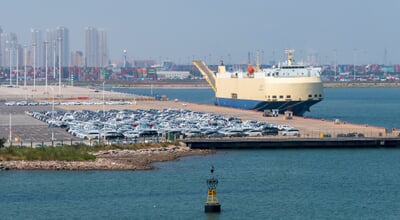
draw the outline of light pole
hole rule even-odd
[[[19,69],[19,47],[17,44],[16,53],[16,86],[18,89],[18,85]]]
[[[103,127],[103,140],[105,144],[105,137],[106,139],[105,134],[105,121],[106,123],[105,114],[105,94],[104,96],[105,90],[104,92],[105,86],[105,81],[103,81],[103,89],[102,94],[103,98],[102,96],[103,100],[103,120],[104,118]]]
[[[12,144],[12,113],[10,113],[9,116],[9,141],[11,147]]]
[[[54,121],[54,104],[55,98],[54,91],[53,87],[50,87],[50,88],[52,91],[52,111],[51,118],[52,116],[51,133],[52,131],[51,137],[51,141],[54,141],[54,132],[53,128],[54,124],[53,125]]]
[[[56,43],[57,44],[55,40],[54,39],[53,52],[53,77],[55,81],[56,77],[56,45],[57,47]]]
[[[10,69],[9,71],[10,77],[9,81],[10,79],[10,87],[12,87],[12,47],[10,42],[9,55],[9,59]]]
[[[60,37],[58,38],[59,42],[59,57],[58,61],[59,69],[59,95],[61,98],[61,48],[62,38]]]
[[[45,88],[45,93],[48,94],[48,65],[47,60],[48,62],[47,58],[48,59],[47,55],[48,41],[46,41],[44,42],[45,48],[45,85],[46,83]]]
[[[26,82],[27,66],[27,53],[26,49],[27,51],[27,46],[24,46],[24,52],[23,50],[24,56],[24,89],[26,89]]]
[[[105,111],[105,90],[104,92],[105,86],[105,82],[104,80],[102,84],[103,86],[102,96],[103,100],[103,114]],[[104,114],[103,116],[105,116]]]
[[[33,49],[33,68],[34,72],[33,91],[36,91],[36,43],[34,43],[33,45],[32,43]]]

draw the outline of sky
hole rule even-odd
[[[273,60],[280,61],[285,59],[284,49],[295,49],[295,59],[307,61],[315,60],[319,63],[332,64],[336,62],[343,64],[400,64],[400,1],[393,0],[268,0],[115,0],[14,0],[1,2],[0,27],[7,33],[12,32],[17,34],[19,43],[27,46],[30,41],[30,28],[42,29],[64,26],[69,29],[70,39],[70,50],[84,50],[84,28],[88,26],[107,29],[110,55],[111,60],[123,60],[123,49],[127,50],[128,59],[140,59],[171,60],[177,63],[189,63],[193,58],[216,64],[222,59],[227,63],[247,63],[249,51],[253,60],[258,50],[262,62],[267,63]]]

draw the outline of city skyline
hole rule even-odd
[[[349,1],[321,2],[316,0],[273,2],[254,0],[243,2],[217,1],[205,0],[200,3],[189,1],[172,0],[167,2],[154,0],[140,1],[116,0],[59,1],[43,0],[39,3],[35,1],[16,0],[2,3],[3,8],[12,10],[5,10],[0,16],[3,32],[16,34],[21,45],[30,44],[29,33],[30,28],[45,30],[50,27],[62,26],[70,29],[70,51],[85,51],[84,28],[91,27],[106,29],[110,60],[123,60],[125,49],[129,60],[137,59],[172,60],[178,63],[187,63],[193,59],[201,59],[215,64],[222,59],[227,63],[246,63],[248,51],[254,54],[258,51],[263,54],[262,63],[285,60],[284,49],[295,48],[295,59],[306,61],[315,61],[321,64],[344,63],[369,64],[367,63],[393,64],[400,63],[400,44],[398,44],[396,22],[400,17],[396,10],[400,7],[400,2],[389,0],[378,2],[370,0],[362,1]]]

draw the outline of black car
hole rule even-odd
[[[154,137],[158,136],[158,132],[155,130],[145,130],[140,132],[139,133],[139,137]]]
[[[265,135],[278,135],[279,131],[278,133],[278,129],[274,128],[268,128],[263,130],[262,129],[262,134]]]

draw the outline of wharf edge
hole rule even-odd
[[[305,149],[310,148],[320,149],[329,148],[395,148],[400,147],[400,138],[354,138],[332,139],[303,138],[274,139],[259,138],[255,139],[245,138],[225,139],[214,140],[200,139],[182,140],[186,145],[192,149],[213,149],[217,150],[230,149],[244,150],[249,149]]]

